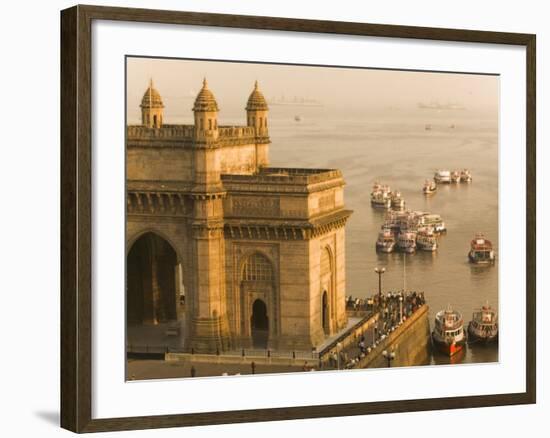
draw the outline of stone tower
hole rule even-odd
[[[192,285],[194,289],[192,306],[187,313],[190,326],[187,348],[199,352],[212,353],[230,348],[230,337],[226,305],[224,227],[223,200],[226,194],[222,186],[221,179],[219,134],[217,121],[218,107],[216,100],[205,79],[202,88],[197,96],[193,107],[195,124],[194,129],[193,156],[194,167],[193,186],[189,195],[193,201],[193,211],[191,223],[191,251],[195,274]]]
[[[268,156],[269,136],[268,129],[268,106],[265,98],[259,89],[257,80],[253,90],[248,99],[246,108],[247,114],[247,126],[254,127],[257,140],[257,148],[256,152],[257,162],[257,168],[265,167],[268,166],[269,161]]]
[[[149,86],[145,92],[142,99],[141,105],[140,105],[142,113],[142,125],[149,128],[161,128],[163,121],[163,110],[164,106],[160,94],[154,87],[152,79],[151,78]]]
[[[203,81],[203,85],[197,96],[193,107],[195,127],[195,140],[199,142],[211,142],[218,139],[218,128],[217,121],[219,108],[213,94],[208,87],[206,77]]]

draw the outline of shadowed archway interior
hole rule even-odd
[[[251,329],[253,344],[254,348],[267,348],[269,328],[269,319],[267,313],[267,305],[260,299],[256,299],[253,304],[252,308],[251,325]]]
[[[322,299],[322,326],[325,333],[325,334],[329,334],[330,329],[329,324],[328,303],[327,291],[326,290],[323,292]]]
[[[176,275],[177,255],[173,248],[166,240],[154,233],[150,232],[141,236],[132,246],[127,257],[127,319],[129,324],[147,324],[154,325],[177,319]]]

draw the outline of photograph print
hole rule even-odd
[[[128,56],[126,62],[126,379],[131,380],[354,370],[373,368],[429,366],[498,362],[498,224],[499,76],[466,72],[407,71],[335,66],[272,64]]]

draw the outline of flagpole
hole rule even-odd
[[[405,293],[406,289],[406,252],[404,252],[403,255],[404,255],[403,260],[403,290]]]

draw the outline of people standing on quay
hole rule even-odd
[[[340,362],[340,369],[346,369],[353,368],[359,365],[361,360],[371,353],[372,350],[378,346],[380,341],[403,322],[407,319],[425,303],[424,293],[413,291],[406,292],[402,291],[391,291],[384,293],[374,295],[369,299],[357,299],[350,296],[347,299],[347,308],[350,310],[368,310],[372,311],[376,310],[378,314],[375,324],[369,329],[373,332],[368,336],[364,336],[366,332],[361,334],[357,342],[350,345],[345,349],[337,353],[333,351],[329,356],[329,367],[336,368]],[[367,339],[370,346],[367,348]]]

